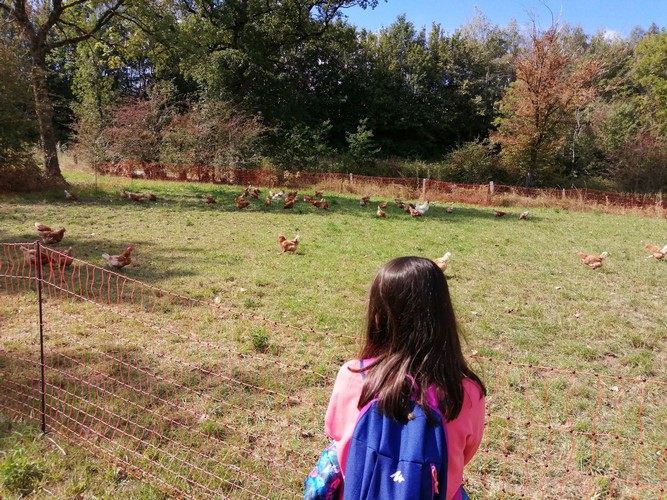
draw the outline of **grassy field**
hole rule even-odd
[[[448,202],[434,203],[423,218],[412,218],[390,203],[387,219],[377,219],[375,211],[377,201],[391,201],[398,191],[378,188],[368,206],[360,208],[357,195],[324,190],[331,209],[327,212],[300,201],[293,210],[284,210],[281,203],[266,207],[262,201],[267,191],[247,209],[238,210],[233,203],[243,188],[227,186],[103,178],[94,186],[90,175],[67,171],[67,177],[82,201],[67,203],[61,193],[5,197],[0,204],[0,242],[35,241],[34,222],[68,229],[60,248],[72,247],[76,258],[103,265],[102,252],[119,253],[130,243],[135,247],[132,264],[121,273],[154,286],[288,324],[327,333],[357,336],[361,330],[367,288],[378,269],[388,260],[405,254],[435,258],[450,250],[453,255],[447,275],[459,319],[467,338],[466,353],[492,358],[625,377],[644,377],[667,382],[667,310],[664,291],[667,263],[651,259],[643,244],[667,245],[667,219],[637,215],[612,215],[591,208],[586,213],[559,208],[531,207],[528,221],[518,220],[522,206],[504,207],[509,215],[495,219],[489,207],[455,204],[453,213],[445,212]],[[98,497],[118,494],[118,484],[128,487],[112,470],[83,465],[72,475],[90,486],[81,489]],[[341,361],[354,355],[354,343],[328,341],[311,347],[318,352],[317,364],[330,377]],[[10,425],[1,436],[8,448],[25,450],[29,456],[39,440],[59,465],[68,457],[26,431],[15,432]],[[582,264],[576,252],[610,253],[602,269],[595,271]],[[276,237],[281,233],[290,238],[299,233],[302,241],[297,254],[282,254]],[[135,192],[153,192],[159,200],[140,204],[118,197],[122,188]],[[308,416],[309,421],[321,423],[328,389],[323,387]],[[49,474],[64,492],[76,489],[56,467]],[[136,484],[130,497],[137,498],[160,496],[155,490]],[[13,306],[3,306],[3,329],[21,327],[9,319]],[[216,197],[220,205],[205,205],[200,198],[204,193]],[[657,412],[659,427],[667,418],[664,409]],[[285,363],[300,363],[298,359],[285,359]],[[87,467],[97,471],[92,480]],[[286,348],[277,352],[295,356]]]

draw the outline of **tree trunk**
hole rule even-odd
[[[35,108],[40,134],[45,172],[47,178],[52,184],[65,183],[60,168],[57,153],[56,141],[53,124],[53,105],[48,91],[47,74],[48,71],[46,61],[45,52],[43,48],[33,48],[32,53],[32,71],[31,75],[35,104]]]

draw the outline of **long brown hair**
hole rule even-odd
[[[441,412],[446,420],[452,420],[460,414],[464,398],[462,380],[467,377],[478,383],[483,394],[487,392],[480,378],[469,368],[463,355],[456,321],[445,276],[435,263],[429,259],[418,257],[399,257],[387,263],[377,274],[370,288],[365,341],[360,354],[361,359],[377,358],[361,370],[367,373],[358,405],[359,409],[377,396],[379,409],[384,414],[399,421],[407,421],[410,397],[415,395],[411,378],[422,391],[416,391],[416,399],[431,420],[433,416],[426,401],[426,388],[433,384],[437,389]]]

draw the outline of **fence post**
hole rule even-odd
[[[427,181],[427,178],[425,178],[423,179],[422,188],[422,197],[426,198],[425,197]]]
[[[43,433],[46,433],[45,404],[45,367],[43,324],[42,289],[42,249],[39,241],[36,241],[36,256],[35,263],[37,274],[37,287],[38,297],[39,319],[40,354],[40,380],[41,402],[41,428]]]
[[[353,182],[353,175],[350,171],[349,176],[349,182],[351,186]]]
[[[489,194],[493,195],[494,193],[494,181],[490,180],[489,183]]]
[[[566,192],[565,188],[562,188],[562,199],[565,199],[566,197]]]

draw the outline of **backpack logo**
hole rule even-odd
[[[400,470],[399,470],[393,474],[390,475],[390,476],[393,480],[395,482],[401,483],[405,481],[405,479],[402,474]]]

